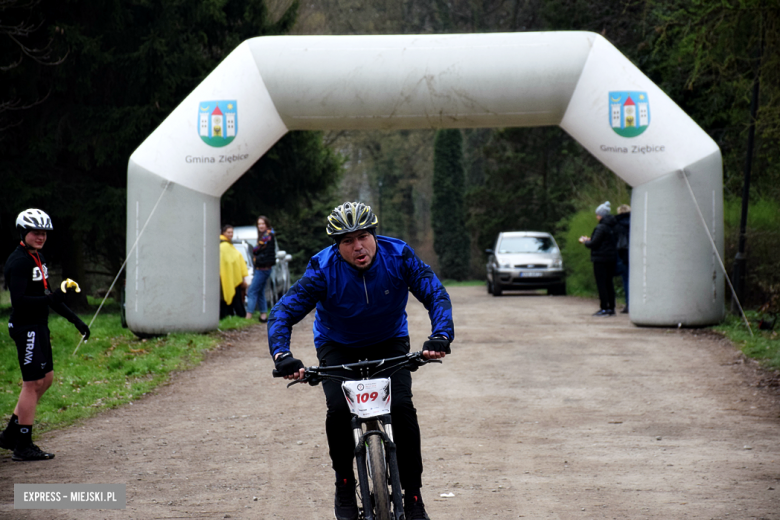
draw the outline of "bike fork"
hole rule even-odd
[[[393,435],[391,422],[389,416],[383,416],[381,419],[386,433],[385,446],[385,451],[392,493],[393,511],[396,520],[405,520],[403,505],[402,491],[397,461],[397,447],[393,440]]]
[[[384,428],[384,432],[378,430],[373,435],[380,435],[383,439],[388,472],[390,480],[394,520],[405,520],[402,491],[397,461],[397,448],[392,437],[392,428],[390,416],[382,416],[380,419]],[[353,416],[352,423],[356,446],[355,453],[358,477],[365,520],[375,520],[369,491],[369,477],[367,469],[367,461],[365,443],[365,435],[362,430],[361,422]]]
[[[356,417],[352,417],[352,424],[353,432],[355,439],[355,457],[357,469],[357,475],[364,516],[365,520],[375,520],[369,491],[369,487],[367,467],[366,452],[361,423]]]

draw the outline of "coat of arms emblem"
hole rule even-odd
[[[630,138],[638,136],[644,132],[650,124],[650,111],[647,93],[640,91],[614,91],[609,93],[609,119],[611,128],[620,136]]]
[[[219,101],[208,101],[199,103],[198,122],[199,134],[202,140],[207,144],[213,147],[223,147],[231,143],[235,138],[238,131],[237,102],[234,100],[223,100]]]

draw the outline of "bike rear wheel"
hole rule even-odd
[[[368,436],[367,445],[372,491],[373,503],[375,511],[375,518],[378,520],[391,520],[390,503],[388,488],[387,466],[382,441],[380,437],[376,435]]]

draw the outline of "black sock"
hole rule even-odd
[[[18,422],[18,417],[14,414],[13,413],[5,429],[5,432],[12,433],[16,434]]]
[[[3,433],[6,438],[14,440],[19,437],[19,429],[18,418],[14,413],[10,419]]]
[[[32,433],[33,425],[19,425],[18,435],[17,446],[23,446],[28,445],[32,443]]]
[[[354,483],[355,479],[354,474],[346,475],[342,475],[338,473],[336,473],[336,478],[337,482],[342,483]]]
[[[415,503],[423,503],[420,490],[418,487],[417,489],[413,489],[405,490],[404,496],[404,500],[405,506],[410,506]]]

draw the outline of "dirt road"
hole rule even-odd
[[[456,342],[445,364],[425,366],[415,374],[415,401],[421,421],[425,467],[423,495],[433,520],[515,519],[780,519],[780,406],[775,390],[756,386],[758,378],[727,342],[701,332],[632,327],[627,317],[593,318],[594,302],[580,299],[518,294],[494,298],[479,287],[450,289],[455,308]],[[171,384],[127,407],[106,413],[79,426],[46,435],[38,443],[58,455],[53,461],[14,464],[5,450],[0,455],[0,517],[19,519],[165,519],[170,518],[331,519],[333,482],[324,435],[324,400],[320,388],[297,386],[287,390],[283,382],[271,378],[264,325],[250,330],[229,335],[223,348],[197,369],[176,376]],[[13,510],[13,483],[92,483],[127,484],[126,510]],[[315,361],[308,318],[295,332],[293,351],[309,365]],[[420,345],[430,329],[424,309],[414,300],[409,307],[412,343]]]

